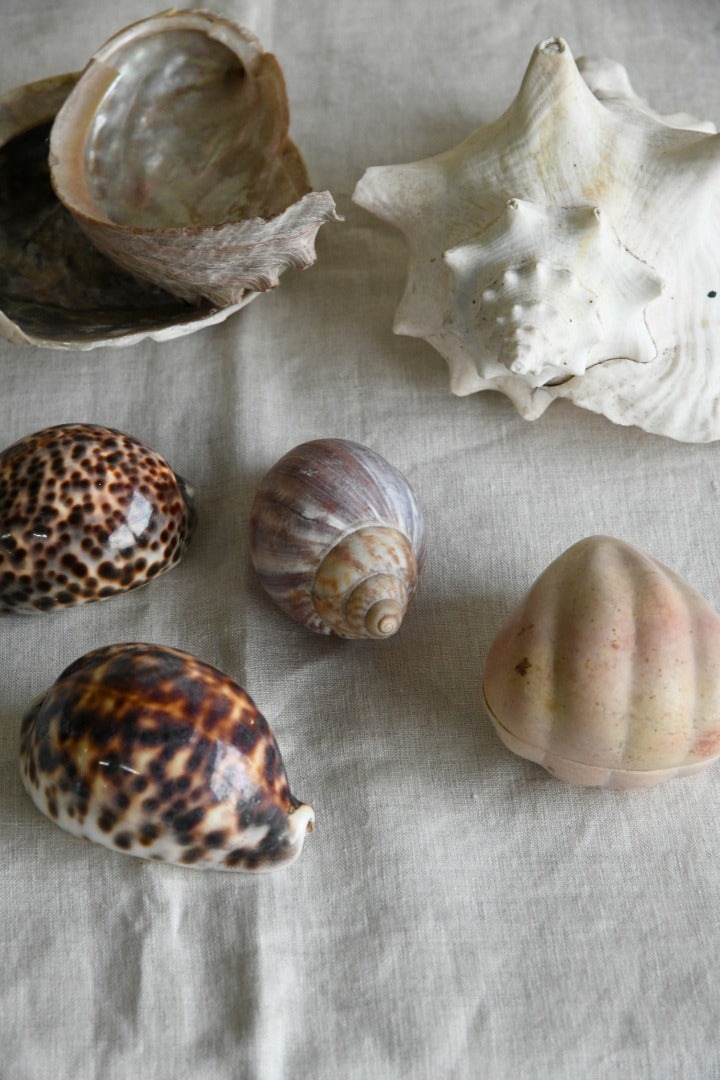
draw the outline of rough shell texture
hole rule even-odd
[[[23,720],[21,735],[21,773],[26,790],[41,811],[66,830],[120,852],[187,866],[237,870],[264,870],[297,857],[314,819],[312,810],[291,796],[280,753],[268,724],[244,690],[216,668],[182,651],[154,645],[129,644],[111,646],[89,653],[68,667]]]
[[[171,10],[122,29],[97,51],[57,116],[51,132],[51,178],[58,196],[99,250],[133,274],[193,303],[204,298],[221,307],[241,302],[249,290],[265,290],[278,284],[280,274],[289,267],[303,268],[315,261],[314,241],[320,225],[337,217],[330,193],[311,191],[301,156],[288,138],[289,113],[283,76],[275,57],[263,51],[256,38],[229,20],[208,12]]]
[[[195,521],[190,489],[159,455],[129,435],[89,424],[69,424],[45,429],[18,441],[0,454],[0,611],[37,612],[103,599],[144,584],[179,563]]]
[[[396,332],[426,338],[449,362],[452,391],[462,395],[489,388],[507,394],[525,419],[536,418],[559,396],[621,423],[690,442],[720,439],[720,274],[716,252],[720,241],[720,139],[713,126],[683,114],[659,116],[634,94],[623,67],[610,61],[575,61],[563,39],[551,39],[537,46],[516,99],[497,121],[472,133],[460,146],[421,162],[369,169],[356,187],[354,201],[405,232],[410,248],[409,280],[394,323]]]
[[[670,777],[688,775],[712,763],[720,754],[720,617],[690,585],[649,556],[626,543],[607,537],[592,537],[576,543],[546,569],[500,631],[488,654],[484,685],[486,705],[500,738],[514,753],[539,763],[558,778],[579,784],[645,788]]]
[[[425,556],[424,522],[413,492],[402,474],[377,453],[357,443],[340,439],[322,439],[304,443],[290,451],[270,470],[258,488],[251,512],[251,558],[264,588],[283,610],[315,632],[351,638],[383,638],[395,632],[413,595]]]
[[[55,195],[49,178],[48,143],[51,122],[77,80],[77,74],[67,74],[20,87],[0,97],[0,334],[17,343],[60,349],[89,349],[105,345],[131,345],[147,337],[162,341],[186,334],[223,320],[258,294],[249,292],[239,304],[219,308],[205,301],[194,307],[157,287],[139,282],[96,250]]]

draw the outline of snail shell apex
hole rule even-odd
[[[0,453],[0,611],[38,612],[95,601],[144,585],[179,562],[191,536],[195,518],[191,489],[158,454],[134,438],[116,430],[89,424],[64,424],[45,429],[25,437]]]
[[[184,866],[232,870],[266,870],[297,858],[314,820],[312,809],[291,796],[282,758],[269,725],[245,691],[219,670],[185,652],[167,647],[139,643],[109,646],[87,654],[68,667],[22,721],[20,760],[23,784],[38,809],[66,830],[116,851]]]
[[[250,514],[250,549],[252,562],[264,588],[283,610],[315,632],[350,638],[386,638],[397,631],[415,590],[425,557],[424,522],[414,495],[403,475],[378,454],[363,445],[344,439],[317,439],[297,446],[276,463],[260,484]]]
[[[498,735],[512,752],[541,764],[556,777],[577,784],[619,787],[648,787],[671,777],[688,775],[708,766],[720,756],[720,617],[686,581],[630,544],[608,537],[590,537],[570,547],[542,573],[496,636],[488,655],[484,679],[485,703]]]

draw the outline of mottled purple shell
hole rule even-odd
[[[312,809],[291,796],[282,759],[269,725],[245,691],[222,672],[188,653],[154,644],[112,645],[87,654],[68,667],[22,722],[20,762],[23,784],[37,807],[65,830],[119,852],[186,866],[234,870],[266,870],[295,859],[314,820]]]
[[[353,441],[328,438],[302,443],[279,460],[261,482],[252,507],[250,521],[250,553],[262,586],[282,609],[316,633],[348,637],[383,637],[395,631],[414,592],[425,557],[425,535],[422,514],[406,478],[376,452]],[[366,629],[366,608],[382,612],[371,630]],[[395,607],[396,613],[382,615],[383,603]]]
[[[114,430],[87,424],[68,424],[44,429],[15,443],[0,454],[0,611],[38,612],[96,601],[142,585],[177,564],[183,553],[194,523],[191,490],[159,455],[132,437]]]

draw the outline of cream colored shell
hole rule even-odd
[[[354,201],[405,232],[411,254],[407,285],[395,319],[395,332],[426,338],[449,362],[452,391],[460,395],[493,388],[509,396],[524,419],[537,419],[554,399],[563,397],[619,423],[697,443],[720,438],[720,146],[714,126],[683,114],[659,116],[634,94],[623,67],[611,61],[575,61],[564,39],[550,39],[537,45],[515,101],[497,121],[472,133],[461,145],[422,162],[369,168],[355,189]]]
[[[575,544],[545,570],[499,632],[489,652],[484,677],[484,698],[496,731],[509,750],[542,765],[556,777],[577,784],[645,788],[665,779],[692,774],[715,761],[720,754],[720,617],[690,585],[654,559],[626,543],[609,537],[590,537]]]

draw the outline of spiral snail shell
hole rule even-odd
[[[0,453],[0,611],[39,612],[98,600],[141,586],[179,563],[195,523],[191,489],[158,454],[134,438],[119,431],[90,424],[66,424],[44,429],[22,439]]]
[[[400,472],[372,450],[350,440],[326,438],[300,444],[278,461],[260,483],[249,518],[251,559],[265,590],[283,610],[315,632],[347,638],[385,638],[396,632],[414,593],[425,555],[423,518],[411,488]]]
[[[630,788],[650,786],[670,777],[689,775],[709,765],[720,756],[720,617],[689,584],[647,554],[619,540],[596,535],[576,543],[544,571],[498,634],[488,654],[484,680],[485,701],[497,733],[510,751],[543,765],[553,776],[576,784]]]
[[[225,674],[188,653],[166,647],[136,643],[110,646],[88,653],[69,666],[28,713],[22,722],[20,759],[22,782],[37,808],[64,829],[113,850],[145,858],[193,867],[238,870],[267,870],[297,858],[314,820],[313,809],[291,796],[282,759],[270,727],[246,692]]]

